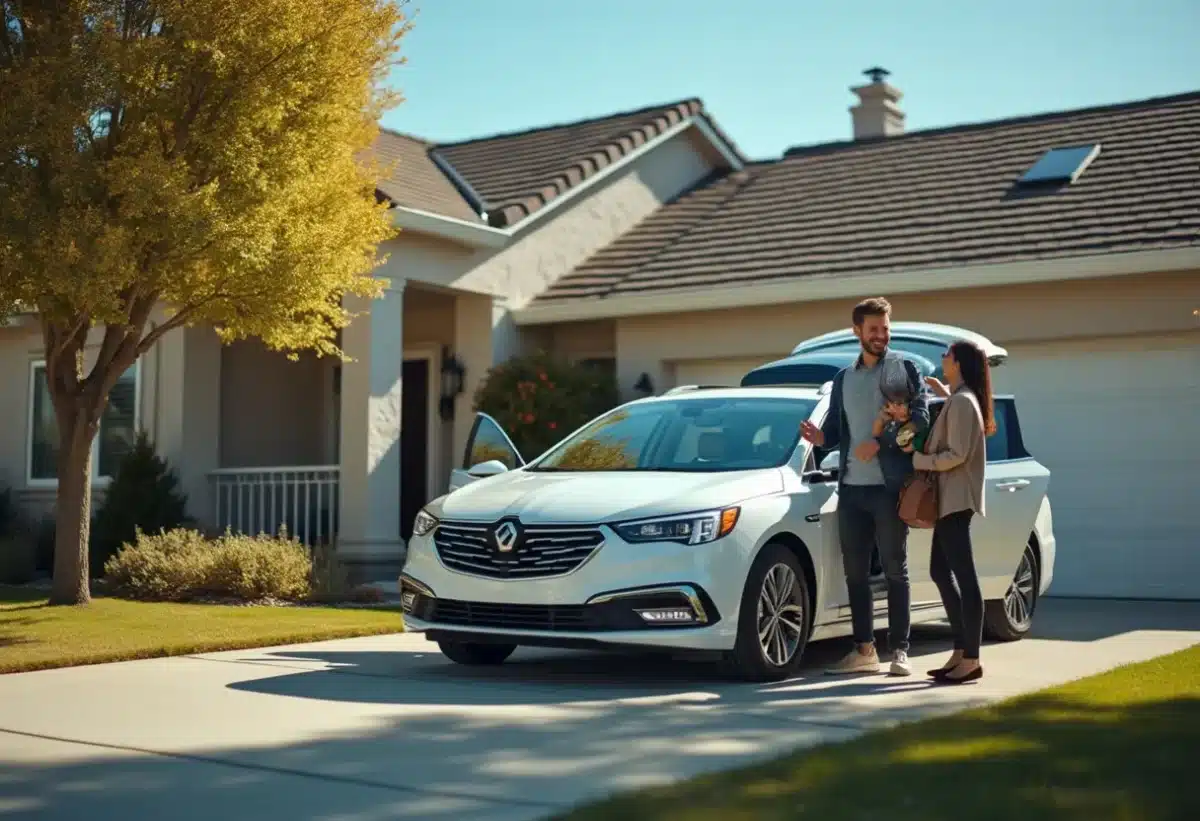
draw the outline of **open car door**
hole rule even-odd
[[[475,481],[524,466],[525,461],[511,440],[494,418],[481,412],[476,414],[460,465],[452,469],[448,491],[452,492]]]

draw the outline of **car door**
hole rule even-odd
[[[1027,452],[1023,443],[1014,399],[1010,397],[995,397],[994,402],[997,430],[987,441],[987,462],[985,470],[985,516],[972,518],[972,538],[977,569],[985,599],[1002,598],[1009,586],[1031,534],[1041,502],[1048,490],[1050,472]]]
[[[461,464],[452,470],[449,485],[449,493],[466,485],[503,471],[498,468],[494,470],[479,469],[482,464],[495,461],[502,463],[507,471],[524,466],[525,460],[497,421],[486,413],[478,412],[466,444]]]

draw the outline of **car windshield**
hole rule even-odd
[[[816,405],[816,399],[749,397],[703,398],[697,397],[630,405],[598,419],[555,448],[527,470],[536,471],[651,471],[714,472],[748,470],[783,466],[797,445],[801,421],[808,419]]]

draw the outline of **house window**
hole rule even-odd
[[[108,404],[102,414],[99,430],[92,447],[92,469],[93,481],[104,481],[112,478],[121,459],[134,445],[139,427],[140,363],[136,363],[123,373],[110,392]],[[30,386],[31,405],[30,410],[28,479],[32,483],[55,483],[58,477],[58,452],[59,438],[56,418],[48,387],[44,362],[34,362],[31,367]]]

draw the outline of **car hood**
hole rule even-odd
[[[724,507],[753,497],[781,491],[784,483],[777,468],[728,473],[648,472],[546,473],[515,471],[475,482],[443,497],[431,512],[440,518],[480,521],[493,521],[505,516],[518,515],[524,523],[586,523],[616,521]]]

